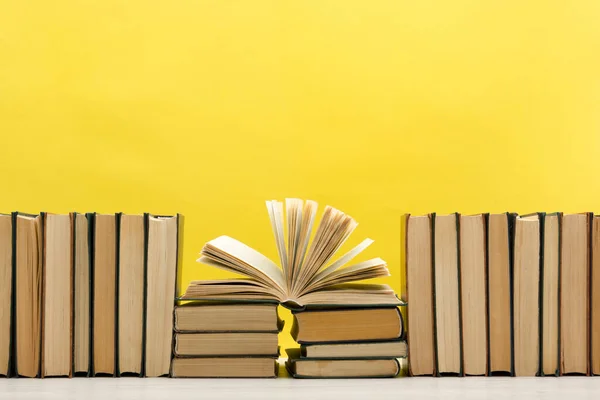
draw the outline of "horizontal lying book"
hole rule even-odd
[[[243,279],[234,279],[191,282],[181,299],[271,300],[279,302],[291,308],[300,308],[311,305],[346,304],[399,305],[400,301],[388,285],[365,285],[348,283],[390,275],[384,260],[376,258],[346,266],[353,259],[371,244],[374,240],[366,239],[335,261],[328,263],[337,251],[346,241],[358,224],[353,218],[332,207],[327,206],[311,241],[318,206],[316,202],[296,199],[286,199],[284,216],[283,203],[278,201],[267,201],[267,207],[279,256],[280,266],[246,244],[227,236],[222,236],[208,242],[203,248],[198,262],[242,275]]]
[[[278,366],[277,359],[272,357],[266,357],[210,358],[204,357],[202,358],[174,358],[171,367],[171,376],[175,378],[273,378],[278,376]]]
[[[300,349],[302,358],[329,358],[333,359],[352,358],[371,358],[375,357],[390,358],[405,358],[407,355],[407,345],[405,340],[394,340],[393,341],[375,342],[364,342],[313,344],[303,344]]]
[[[387,308],[343,309],[294,312],[294,321],[291,331],[292,337],[299,343],[349,342],[358,341],[385,340],[396,339],[403,336],[404,331],[402,315],[397,307]]]
[[[277,333],[248,333],[226,332],[224,333],[179,333],[175,334],[175,339],[174,354],[177,356],[278,356],[278,340]]]
[[[295,378],[391,378],[397,376],[401,370],[398,360],[391,358],[351,359],[302,358],[299,349],[288,349],[287,353],[289,357],[286,363],[286,367],[291,375]]]
[[[283,320],[279,319],[277,311],[277,304],[248,304],[232,303],[230,304],[201,302],[203,303],[189,303],[175,308],[174,329],[178,332],[221,332],[225,331],[236,332],[275,332],[280,331],[283,326]]]

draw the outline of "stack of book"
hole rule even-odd
[[[287,349],[288,359],[286,366],[292,376],[298,378],[348,378],[359,377],[380,378],[397,376],[401,369],[397,359],[407,357],[407,345],[403,338],[403,322],[400,310],[396,307],[379,307],[377,308],[328,308],[295,312],[292,336],[302,346],[298,349]]]
[[[276,302],[241,303],[237,302],[230,303],[218,302],[197,301],[177,306],[174,313],[174,358],[172,362],[172,377],[218,377],[263,378],[276,377],[278,372],[278,334],[284,323],[278,318]]]
[[[168,374],[171,356],[173,297],[175,291],[181,220],[178,216],[168,216],[109,214],[82,214],[74,213],[62,215],[47,213],[36,215],[14,213],[0,217],[0,374],[8,376],[35,377],[60,376],[119,376],[123,375],[160,376]]]
[[[600,375],[600,295],[600,222],[600,218],[590,214],[537,213],[527,215],[502,214],[407,216],[405,222],[407,300],[411,303],[408,315],[408,337],[410,372],[414,375],[487,375],[502,374],[511,376],[560,375]]]
[[[222,236],[207,243],[201,253],[200,263],[243,275],[242,279],[234,279],[191,282],[181,300],[273,301],[295,311],[296,322],[293,332],[300,343],[329,343],[304,349],[306,356],[313,358],[344,358],[344,360],[328,360],[326,369],[321,369],[322,361],[302,358],[292,350],[288,365],[294,376],[395,376],[400,369],[395,357],[405,355],[405,346],[401,339],[403,331],[402,319],[397,308],[401,303],[389,285],[350,283],[366,279],[390,276],[384,260],[375,258],[349,266],[344,266],[372,243],[372,239],[366,239],[333,262],[328,263],[357,226],[353,218],[332,207],[327,206],[311,240],[317,209],[316,202],[296,199],[285,199],[285,216],[283,202],[267,201],[267,207],[280,260],[280,266],[250,247],[228,236]],[[176,359],[174,368],[184,361]]]

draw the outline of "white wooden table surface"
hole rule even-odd
[[[189,399],[251,399],[264,400],[273,399],[282,400],[287,399],[310,400],[325,399],[330,400],[363,399],[369,400],[392,399],[436,399],[441,398],[445,400],[521,399],[525,400],[544,399],[569,400],[600,399],[600,378],[578,377],[544,378],[514,378],[494,377],[490,378],[407,378],[368,380],[294,380],[289,378],[269,379],[175,379],[161,378],[147,379],[131,378],[19,379],[0,379],[0,399],[13,400],[21,399],[36,400],[57,399],[105,400],[166,399],[180,400]]]

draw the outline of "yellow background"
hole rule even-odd
[[[221,234],[232,235],[275,259],[276,254],[264,201],[295,196],[329,204],[354,216],[361,223],[349,244],[371,236],[376,242],[364,257],[379,255],[388,261],[393,277],[385,281],[400,290],[400,217],[402,213],[560,210],[573,211],[598,209],[600,188],[597,183],[600,128],[600,7],[599,1],[410,1],[390,0],[238,1],[224,0],[34,1],[0,0],[0,57],[1,211],[70,211],[182,213],[186,216],[184,280],[225,276],[193,262],[205,242]],[[286,332],[281,346],[293,344]]]

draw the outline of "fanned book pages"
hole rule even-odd
[[[286,199],[285,205],[279,201],[266,201],[267,208],[279,256],[279,265],[248,246],[228,236],[221,236],[207,243],[201,251],[200,263],[243,275],[241,279],[202,281],[192,281],[181,299],[247,300],[280,302],[292,308],[299,308],[311,305],[399,305],[400,301],[388,285],[364,285],[351,282],[380,277],[390,276],[385,261],[379,258],[375,258],[348,266],[346,265],[374,241],[366,239],[335,261],[330,263],[335,253],[346,241],[357,226],[357,222],[350,216],[327,205],[311,242],[311,236],[315,222],[318,206],[316,202],[297,199]]]

